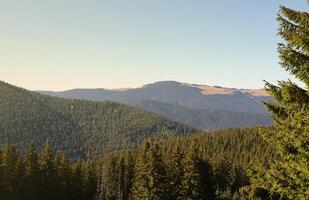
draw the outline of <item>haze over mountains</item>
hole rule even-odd
[[[136,106],[146,110],[158,113],[172,119],[189,125],[196,128],[207,130],[234,127],[246,127],[260,125],[268,125],[272,124],[267,111],[261,101],[268,101],[272,98],[262,89],[246,89],[226,88],[217,86],[213,86],[190,84],[173,81],[162,81],[146,85],[140,88],[114,90],[100,89],[76,89],[59,92],[45,91],[39,91],[40,93],[52,96],[67,98],[101,101],[109,100],[119,102],[124,104]]]

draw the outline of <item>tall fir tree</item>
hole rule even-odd
[[[170,181],[170,185],[171,189],[170,194],[171,199],[179,199],[181,198],[180,191],[181,179],[183,176],[183,172],[182,163],[184,158],[184,154],[181,148],[179,143],[177,143],[175,148],[173,150],[169,158],[167,158],[168,160],[168,168]]]
[[[0,199],[12,200],[17,199],[18,189],[19,191],[20,182],[22,181],[21,177],[22,163],[21,157],[19,153],[15,148],[14,146],[10,145],[6,145],[1,155],[0,167],[1,171],[0,178],[1,182],[0,183],[1,188],[0,191]]]
[[[268,164],[262,165],[251,171],[251,176],[252,187],[257,191],[265,190],[269,191],[271,197],[266,198],[292,199],[301,200],[309,199],[309,94],[308,90],[309,86],[309,13],[297,11],[281,6],[278,16],[279,28],[278,34],[282,37],[285,42],[279,44],[278,49],[281,66],[305,85],[301,87],[291,81],[280,81],[278,86],[266,82],[266,90],[273,96],[276,101],[265,103],[272,115],[276,123],[274,130],[260,131],[263,138],[274,148],[281,158]]]
[[[146,200],[150,200],[149,187],[149,183],[150,181],[147,173],[148,173],[149,164],[147,161],[147,153],[149,150],[151,145],[149,141],[148,141],[138,149],[136,157],[136,161],[134,169],[134,176],[131,194],[131,199],[134,200],[140,200],[144,199]]]
[[[135,178],[133,183],[132,194],[132,199],[137,200],[166,200],[170,199],[169,196],[169,191],[168,178],[165,163],[162,157],[162,154],[159,146],[157,142],[147,141],[145,145],[137,159],[135,170]]]
[[[191,141],[191,143],[189,151],[185,156],[182,163],[183,169],[183,177],[181,178],[180,193],[179,199],[192,200],[202,200],[206,199],[205,195],[206,195],[204,190],[203,190],[201,174],[200,169],[201,159],[198,152],[197,146],[195,142],[196,141]]]
[[[39,166],[42,180],[41,191],[42,197],[40,198],[47,199],[54,199],[56,194],[56,177],[55,178],[56,173],[54,163],[54,156],[53,156],[51,144],[49,140],[47,140],[44,145],[42,150],[39,156]]]
[[[38,155],[35,146],[33,142],[31,142],[28,146],[26,153],[24,162],[25,174],[25,178],[22,189],[21,193],[23,193],[23,198],[26,199],[38,199],[39,197],[40,190],[37,189],[41,186],[41,175],[39,170]]]

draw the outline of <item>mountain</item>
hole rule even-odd
[[[240,112],[259,113],[268,113],[260,101],[266,100],[270,100],[270,96],[263,89],[243,89],[227,88],[216,86],[199,85],[182,83],[171,81],[162,81],[146,85],[140,88],[117,90],[95,89],[75,89],[61,92],[37,91],[40,93],[58,97],[82,99],[101,101],[106,100],[110,100],[120,102],[126,104],[137,104],[141,101],[149,99],[174,104],[185,106],[191,108],[211,110],[224,110]]]
[[[83,100],[70,100],[61,98],[51,97],[28,91],[8,84],[0,81],[0,146],[6,143],[14,144],[22,148],[31,141],[34,141],[39,147],[48,137],[56,149],[63,150],[71,155],[71,157],[78,157],[97,156],[109,152],[134,146],[149,137],[154,138],[165,138],[195,132],[195,129],[189,127],[153,113],[140,110],[136,108],[108,101],[104,102],[95,102]]]
[[[220,110],[209,110],[195,109],[173,104],[152,100],[145,100],[140,102],[138,106],[143,109],[149,111],[155,112],[160,114],[170,119],[172,119],[191,126],[198,129],[211,130],[230,128],[251,127],[259,125],[268,126],[272,124],[272,122],[267,114],[253,113],[245,113],[232,111]]]
[[[272,122],[262,102],[271,100],[271,97],[262,89],[243,89],[227,88],[216,86],[199,85],[193,84],[181,83],[173,81],[163,81],[146,85],[140,88],[118,90],[96,89],[75,89],[61,92],[39,91],[40,93],[52,96],[56,96],[65,98],[84,99],[98,101],[110,100],[126,104],[135,106],[164,115],[170,119],[182,122],[194,127],[208,130],[222,128],[255,126],[259,124],[264,125],[270,125]]]

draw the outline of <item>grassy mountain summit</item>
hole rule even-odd
[[[15,144],[22,147],[26,144],[33,140],[37,145],[42,144],[48,137],[57,149],[64,150],[72,156],[82,157],[89,156],[96,156],[100,154],[134,146],[146,138],[150,137],[157,138],[162,138],[194,132],[194,129],[182,124],[167,119],[154,113],[143,111],[139,109],[108,101],[102,102],[95,102],[83,100],[71,100],[46,96],[25,90],[8,84],[0,81],[0,145],[7,143]]]

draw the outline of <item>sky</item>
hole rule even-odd
[[[181,82],[241,88],[263,88],[263,79],[274,83],[278,80],[284,80],[291,77],[278,65],[277,44],[280,40],[276,34],[278,28],[276,18],[280,4],[298,10],[309,11],[309,5],[306,0],[189,0],[83,0],[0,0],[0,80],[31,90],[64,90],[74,88],[117,88],[138,87],[148,83],[165,80],[173,80]]]

